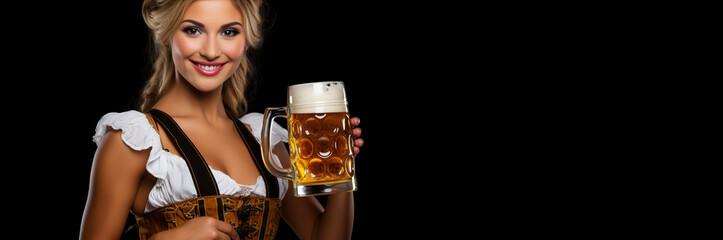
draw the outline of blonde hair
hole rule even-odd
[[[145,84],[140,100],[141,104],[140,109],[144,112],[149,111],[152,107],[168,89],[175,76],[175,68],[171,54],[170,38],[181,22],[186,10],[193,0],[144,0],[142,8],[142,17],[149,28],[152,39],[155,59],[153,63],[153,71],[151,76]],[[247,102],[244,91],[249,82],[248,77],[253,70],[247,54],[243,54],[241,64],[229,79],[225,81],[222,87],[222,98],[227,111],[237,118],[247,111]],[[243,15],[243,24],[248,48],[258,48],[262,41],[262,31],[261,0],[233,0]]]

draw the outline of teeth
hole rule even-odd
[[[213,70],[220,67],[221,66],[223,65],[213,66],[208,66],[204,65],[198,64],[196,65],[205,70],[209,70],[207,71]]]

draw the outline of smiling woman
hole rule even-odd
[[[155,50],[154,71],[143,90],[141,110],[106,114],[98,122],[93,140],[97,145],[91,172],[89,192],[81,225],[81,239],[118,239],[122,232],[129,209],[135,216],[140,239],[273,239],[282,218],[300,239],[343,239],[351,237],[354,215],[353,192],[329,194],[324,208],[314,197],[295,197],[288,181],[274,177],[261,162],[259,143],[263,115],[256,113],[246,113],[246,98],[244,94],[251,68],[246,52],[251,48],[257,48],[261,42],[260,0],[145,0],[142,9],[144,20],[152,33]],[[281,142],[288,141],[288,132],[276,124],[272,138],[273,158],[277,165],[291,166],[288,149]],[[357,154],[364,141],[360,140],[359,118],[352,118],[350,122],[355,142],[353,153]]]

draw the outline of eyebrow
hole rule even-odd
[[[199,22],[194,20],[187,19],[182,21],[181,22],[181,23],[186,22],[188,22],[201,27],[204,28],[205,28],[205,25]]]
[[[232,22],[222,25],[221,29],[224,29],[234,25],[238,25],[243,27],[243,25],[241,23],[237,22]]]
[[[189,19],[187,19],[182,21],[181,22],[181,23],[186,22],[188,22],[201,27],[204,28],[205,28],[205,25],[197,21]],[[221,29],[224,29],[234,25],[237,25],[244,26],[240,23],[235,21],[233,22],[232,22],[225,24],[221,26]]]

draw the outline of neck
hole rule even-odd
[[[203,118],[209,122],[213,123],[221,119],[227,118],[222,97],[222,86],[209,92],[204,92],[200,91],[194,87],[178,74],[175,80],[164,95],[162,96],[154,107],[164,111],[175,117],[182,117]]]

